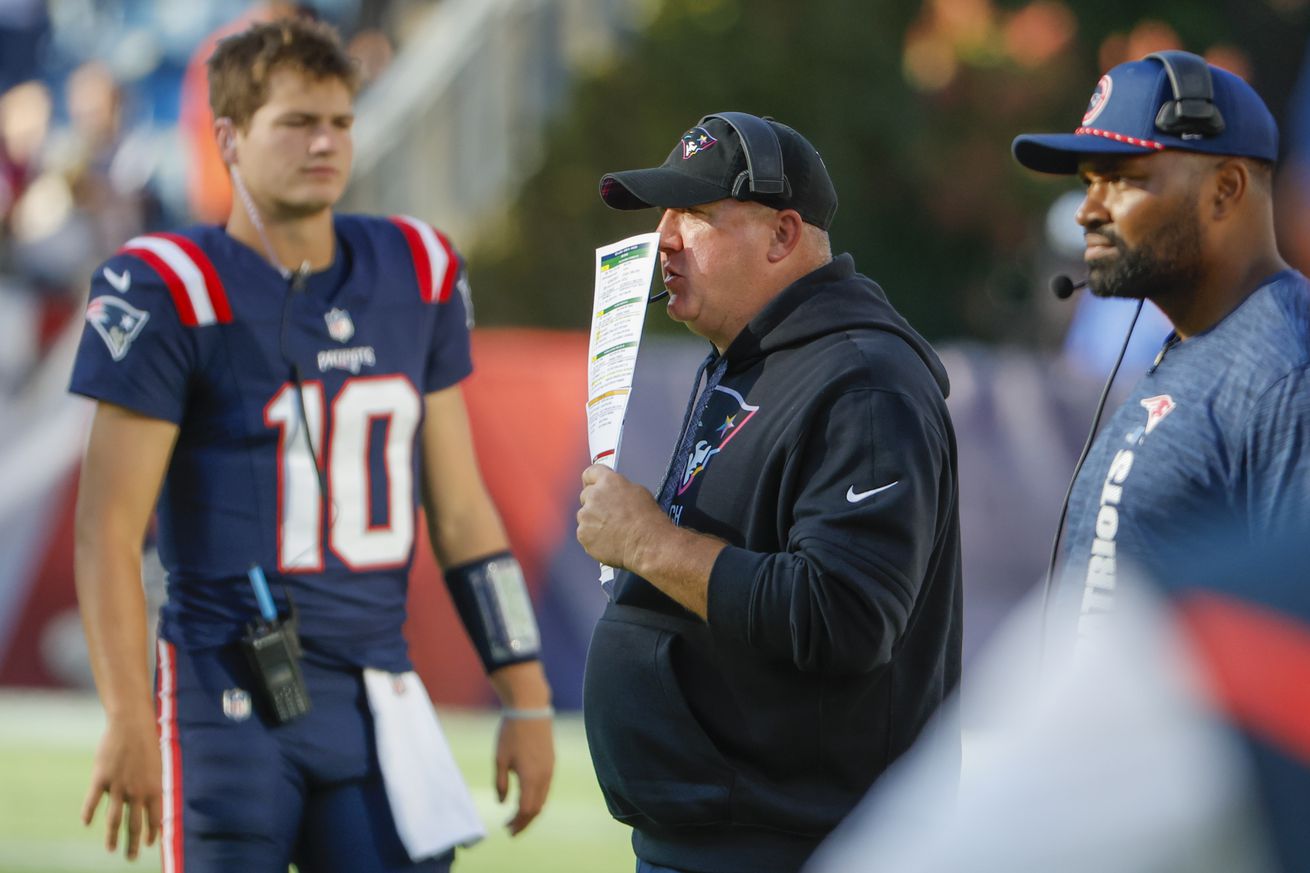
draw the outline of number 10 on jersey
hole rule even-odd
[[[303,417],[295,383],[285,383],[264,409],[265,426],[278,429],[278,567],[281,572],[316,572],[324,569],[323,542],[352,570],[381,569],[403,565],[409,558],[414,536],[414,443],[422,412],[421,397],[409,380],[400,375],[348,379],[327,408],[321,381],[303,382]],[[385,521],[374,525],[373,476],[379,472],[384,478]],[[324,501],[311,443],[324,466],[329,512],[323,513]],[[380,429],[382,435],[380,448],[373,445]],[[372,463],[380,455],[381,465]]]

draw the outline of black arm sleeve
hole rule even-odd
[[[708,591],[709,624],[716,635],[739,640],[769,656],[790,659],[800,670],[866,672],[888,662],[910,619],[917,598],[955,500],[955,484],[950,445],[942,432],[949,426],[934,409],[920,409],[902,394],[863,388],[842,395],[816,418],[793,463],[800,465],[794,487],[778,496],[794,505],[794,520],[783,553],[764,553],[730,546],[721,553],[712,571]]]

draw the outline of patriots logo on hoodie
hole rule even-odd
[[[685,160],[701,152],[711,148],[719,141],[702,127],[695,127],[684,133],[681,139],[683,151],[683,159]]]
[[[683,465],[683,471],[675,493],[680,496],[689,489],[694,481],[706,468],[714,456],[721,452],[760,408],[756,405],[748,404],[742,395],[730,388],[720,385],[713,388],[714,392],[732,397],[732,408],[721,418],[721,423],[711,429],[712,436],[708,439],[701,439],[692,447]],[[715,407],[724,407],[723,403]]]

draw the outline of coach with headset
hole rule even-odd
[[[638,871],[794,872],[886,767],[911,744],[927,719],[959,681],[961,634],[960,546],[955,438],[945,402],[948,380],[937,356],[847,255],[832,257],[828,236],[838,197],[815,147],[786,125],[734,111],[705,116],[680,138],[663,166],[608,174],[601,180],[601,198],[614,209],[662,208],[659,247],[669,315],[713,345],[695,381],[679,440],[657,497],[602,465],[584,471],[577,536],[591,557],[620,569],[588,653],[584,697],[587,737],[610,813],[633,828]]]
[[[1307,535],[1310,523],[1310,284],[1284,262],[1276,246],[1271,193],[1279,137],[1274,119],[1257,93],[1240,78],[1184,51],[1167,51],[1117,66],[1101,77],[1080,125],[1072,134],[1024,135],[1013,141],[1014,156],[1026,167],[1045,173],[1078,174],[1087,190],[1076,216],[1086,239],[1087,284],[1096,296],[1151,299],[1174,325],[1154,362],[1093,442],[1072,488],[1061,571],[1053,575],[1052,626],[1076,618],[1082,636],[1114,610],[1119,578],[1127,565],[1168,580],[1173,569],[1165,558],[1202,531],[1242,537],[1257,555],[1263,545]]]

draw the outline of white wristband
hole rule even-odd
[[[551,718],[555,712],[553,706],[548,706],[528,709],[510,708],[501,709],[501,716],[506,719],[511,719],[522,720]]]

